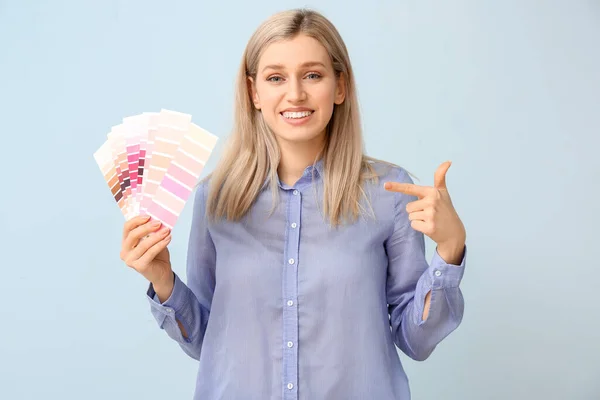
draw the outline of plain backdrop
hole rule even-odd
[[[3,180],[0,191],[0,399],[191,399],[197,366],[153,321],[145,295],[146,282],[118,259],[123,219],[92,156],[110,129],[126,116],[165,108],[192,114],[194,122],[222,138],[202,176],[213,168],[231,128],[234,80],[244,46],[254,29],[273,12],[304,5],[322,12],[335,23],[347,44],[356,73],[368,154],[398,163],[419,177],[419,184],[432,185],[434,170],[447,158],[454,162],[446,177],[453,202],[466,226],[470,251],[463,285],[466,306],[463,324],[441,344],[427,361],[419,363],[403,357],[415,400],[441,399],[448,400],[600,400],[600,304],[597,290],[600,265],[598,254],[600,147],[600,2],[591,0],[427,1],[254,1],[60,0],[48,1],[0,0],[0,164]],[[189,201],[173,233],[172,260],[175,270],[185,278],[185,256],[192,212]],[[428,260],[434,248],[428,240]]]

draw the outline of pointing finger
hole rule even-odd
[[[415,196],[422,198],[431,192],[432,188],[428,187],[420,186],[414,184],[393,182],[385,182],[384,188],[389,191],[397,192]]]

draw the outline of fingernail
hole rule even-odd
[[[157,227],[161,224],[160,221],[154,221],[152,224],[153,227]]]

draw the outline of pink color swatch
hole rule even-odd
[[[95,159],[114,198],[126,219],[142,214],[147,214],[172,229],[175,225],[202,172],[204,167],[216,145],[218,138],[214,135],[192,123],[190,115],[163,109],[159,112],[145,113],[124,118],[122,124],[112,127],[107,139],[94,155]]]

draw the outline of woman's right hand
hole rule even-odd
[[[123,233],[122,248],[120,254],[120,258],[129,266],[145,277],[151,283],[158,294],[158,287],[162,293],[168,292],[170,296],[173,285],[173,272],[171,266],[169,253],[167,246],[171,239],[170,229],[165,226],[161,229],[161,225],[160,221],[150,220],[150,217],[146,215],[140,215],[125,222]]]

